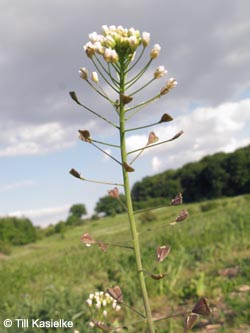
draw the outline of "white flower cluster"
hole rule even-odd
[[[89,41],[84,45],[84,49],[88,57],[92,58],[95,54],[101,54],[106,62],[115,63],[119,62],[119,57],[124,59],[128,58],[132,60],[136,50],[141,44],[145,47],[150,43],[150,34],[146,32],[140,33],[140,31],[133,28],[128,29],[121,26],[117,26],[111,25],[112,26],[103,25],[102,28],[102,34],[98,34],[95,32],[89,34]],[[156,44],[151,51],[150,55],[152,59],[156,58],[159,54],[160,50],[160,46]]]
[[[108,310],[110,310],[112,309],[116,311],[119,311],[121,308],[119,304],[116,303],[118,302],[107,293],[102,291],[99,292],[91,293],[86,301],[87,305],[90,307],[94,307],[100,311],[102,311],[103,316],[107,316],[108,312]]]

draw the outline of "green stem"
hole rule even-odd
[[[128,152],[128,154],[130,154],[140,151],[144,151],[146,149],[154,147],[168,142],[172,141],[176,139],[183,134],[183,131],[182,130],[179,132],[174,136],[170,139],[162,141],[158,143],[152,144],[138,149]]]
[[[142,129],[154,126],[160,124],[159,120],[158,122],[142,126],[139,127],[126,129],[126,132],[131,131],[139,130]]]
[[[133,209],[130,187],[128,172],[127,172],[124,167],[122,168],[123,174],[124,186],[128,217],[129,221],[132,238],[135,256],[139,282],[141,289],[143,299],[144,307],[147,319],[148,328],[150,333],[154,333],[155,332],[149,300],[143,270],[140,250],[139,239],[134,216]],[[127,163],[127,155],[125,137],[125,110],[122,97],[125,91],[125,69],[124,63],[121,59],[120,84],[120,136],[121,156],[122,164]]]
[[[75,92],[73,91],[72,91],[68,93],[70,94],[70,95],[73,100],[79,105],[88,111],[100,118],[114,127],[118,129],[120,128],[117,125],[110,121],[106,118],[102,116],[96,112],[80,102],[78,99],[78,98]]]
[[[120,187],[124,186],[124,184],[116,183],[101,181],[89,179],[84,178],[80,177],[79,179],[81,179],[81,180],[93,183],[108,185],[118,186],[122,186]]]
[[[100,75],[103,79],[112,89],[118,93],[118,90],[109,82],[104,75],[94,60],[94,58],[92,58],[92,61],[95,67]],[[111,74],[107,71],[98,58],[97,56],[96,59],[98,63],[106,74],[111,77],[111,79],[113,83],[113,78]]]
[[[145,47],[143,47],[143,48],[140,55],[139,56],[133,65],[127,70],[126,70],[125,74],[126,72],[126,74],[130,71],[135,67],[142,57],[143,53],[144,55]]]
[[[153,78],[150,80],[141,87],[135,91],[130,94],[130,96],[132,96],[139,92],[149,85],[150,84],[156,79],[154,78]]]
[[[95,140],[96,139],[91,139],[91,141],[99,144],[112,147],[119,148],[121,147],[118,145],[113,144],[101,141]]]
[[[91,144],[100,151],[112,159],[117,163],[121,165],[123,164],[119,161],[106,151],[102,149],[98,146],[92,142],[89,143]]]
[[[126,113],[127,112],[134,110],[135,110],[134,112],[129,115],[127,119],[130,119],[132,117],[144,107],[144,106],[149,104],[153,102],[157,99],[159,98],[159,94],[155,96],[135,106],[130,108],[126,109]]]

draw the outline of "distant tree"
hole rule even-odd
[[[212,156],[207,157],[201,160],[203,167],[201,171],[198,179],[200,183],[201,187],[201,197],[204,199],[208,199],[217,198],[225,195],[225,188],[229,178],[229,176],[226,171],[223,167],[222,162],[225,158],[225,153],[219,153]]]
[[[82,216],[87,214],[87,212],[86,208],[84,204],[75,204],[71,206],[69,212],[70,216],[75,216],[73,217],[81,218]]]
[[[238,151],[228,154],[223,162],[223,166],[226,170],[229,175],[230,175],[227,184],[226,195],[233,195],[246,193],[250,193],[250,146],[236,150]]]
[[[119,200],[116,199],[107,195],[99,199],[99,200],[96,205],[95,210],[96,213],[105,213],[105,215],[110,216],[114,216],[117,214],[119,214],[125,212],[125,207],[123,207],[119,201]],[[120,200],[124,202],[125,202],[125,196],[122,194],[120,194]]]
[[[68,226],[78,226],[83,224],[84,222],[84,220],[83,220],[77,216],[75,215],[69,215],[67,219],[66,220],[65,225]]]

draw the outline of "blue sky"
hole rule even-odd
[[[87,178],[121,182],[120,167],[85,142],[78,141],[78,128],[89,129],[94,139],[117,143],[116,132],[79,107],[69,98],[68,91],[75,90],[80,98],[95,110],[113,118],[113,110],[95,95],[78,76],[78,68],[83,67],[94,70],[81,48],[88,40],[88,34],[94,31],[100,32],[103,24],[130,27],[151,33],[151,47],[158,42],[162,47],[160,55],[152,65],[147,74],[149,78],[158,65],[164,65],[168,71],[168,75],[141,95],[142,99],[158,91],[169,77],[176,77],[178,85],[170,94],[141,111],[131,122],[131,126],[157,121],[165,111],[174,117],[174,122],[151,128],[163,140],[169,138],[181,129],[185,134],[176,141],[145,152],[135,165],[135,171],[131,176],[131,183],[169,168],[177,168],[188,162],[198,160],[206,155],[221,151],[229,152],[250,143],[249,131],[250,123],[250,25],[249,18],[250,4],[248,0],[235,1],[229,0],[203,2],[195,0],[191,4],[185,0],[155,2],[146,0],[120,2],[109,0],[102,2],[96,0],[86,1],[75,0],[67,1],[30,0],[14,1],[2,0],[0,6],[0,70],[1,74],[0,89],[0,216],[11,215],[28,217],[37,225],[45,226],[66,218],[70,206],[75,203],[84,203],[91,215],[98,199],[106,194],[111,186],[92,184],[78,181],[68,174],[69,169],[76,168]],[[129,149],[144,146],[150,129],[145,129],[129,135],[127,141]]]

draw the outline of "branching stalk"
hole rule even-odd
[[[139,239],[134,216],[133,209],[130,187],[128,171],[127,172],[124,167],[122,168],[123,174],[124,187],[126,202],[127,210],[134,249],[135,256],[139,281],[142,293],[143,300],[149,331],[151,333],[155,333],[154,327],[150,305],[143,270],[140,250]],[[125,92],[125,68],[121,68],[120,83],[120,100],[119,98],[120,106],[120,138],[121,154],[122,164],[127,163],[127,155],[125,137],[125,110],[122,96]]]
[[[140,312],[124,302],[121,289],[118,285],[107,289],[108,293],[98,292],[90,295],[86,302],[90,308],[92,318],[89,324],[92,328],[106,331],[115,332],[121,329],[128,329],[126,326],[114,327],[102,322],[107,311],[102,308],[112,305],[109,297],[114,298],[116,311],[120,308],[119,304],[125,306],[139,316],[140,320],[127,325],[132,326],[138,323],[145,323],[148,333],[155,333],[154,322],[183,314],[173,314],[155,319],[152,316],[146,283],[146,274],[156,280],[162,279],[168,273],[163,273],[161,265],[158,270],[161,274],[154,274],[143,269],[140,244],[140,235],[152,229],[148,229],[139,233],[137,229],[135,218],[136,213],[133,209],[129,173],[135,171],[131,165],[147,149],[177,139],[183,132],[179,132],[170,139],[157,143],[158,137],[151,131],[146,146],[132,151],[127,151],[126,144],[126,132],[142,129],[173,120],[170,115],[164,114],[158,122],[138,127],[126,129],[126,122],[147,105],[155,101],[175,87],[177,82],[174,78],[170,78],[158,94],[136,105],[130,107],[126,105],[133,100],[132,96],[143,90],[156,79],[162,77],[166,72],[163,66],[159,66],[152,77],[138,89],[137,84],[151,64],[153,60],[159,56],[160,46],[156,43],[151,50],[144,67],[133,74],[130,73],[140,61],[150,41],[150,34],[146,32],[141,33],[133,28],[125,29],[121,26],[103,26],[103,34],[98,36],[96,32],[89,35],[90,41],[84,45],[85,52],[106,84],[119,95],[116,100],[111,99],[100,85],[96,73],[92,72],[92,79],[96,84],[88,81],[88,71],[83,67],[80,72],[80,76],[100,95],[112,104],[119,119],[119,124],[115,124],[107,118],[83,104],[79,101],[75,92],[69,92],[72,99],[86,110],[119,130],[119,144],[112,144],[91,139],[90,134],[87,130],[79,130],[81,140],[87,142],[118,163],[122,170],[123,183],[119,184],[89,179],[85,179],[77,170],[71,169],[70,174],[78,179],[89,182],[112,185],[123,186],[125,195],[125,204],[119,196],[119,191],[116,187],[108,192],[110,196],[119,201],[127,213],[131,236],[130,245],[124,245],[117,243],[104,243],[94,240],[88,233],[84,233],[81,239],[87,245],[96,244],[105,252],[108,246],[125,248],[133,250],[135,259],[135,270],[138,278],[144,307],[144,311]],[[98,145],[104,145],[120,149],[120,156],[119,160],[103,149]],[[158,261],[160,264],[167,254],[165,246],[159,246],[157,250]],[[189,214],[182,210],[171,225],[181,221]],[[170,205],[176,205],[182,203],[182,194],[180,193],[171,201]],[[201,300],[203,303],[193,309],[197,308],[209,313],[208,306],[204,304],[205,300]],[[139,46],[144,47],[133,64],[134,57]],[[129,164],[128,156],[133,153],[138,153]],[[127,78],[127,74],[131,74],[131,79]],[[132,91],[129,95],[128,88]],[[161,284],[161,294],[163,285]],[[160,224],[159,228],[164,227]],[[91,306],[95,303],[96,307]]]

